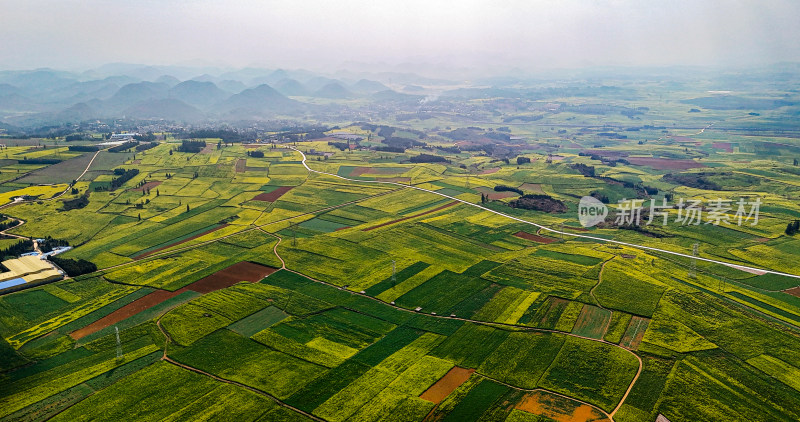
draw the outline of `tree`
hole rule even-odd
[[[796,166],[800,165],[800,163],[796,157],[793,162],[793,165]]]
[[[785,234],[789,236],[793,236],[794,235],[800,231],[800,220],[795,220],[792,222],[788,223],[786,228],[785,230]]]
[[[138,221],[141,221],[141,215],[139,212],[138,217]]]
[[[159,190],[157,189],[156,197],[157,195],[157,198],[160,194]]]
[[[190,210],[189,204],[187,204],[186,207],[186,212],[189,212]]]

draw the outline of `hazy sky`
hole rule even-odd
[[[344,62],[383,62],[391,65],[412,61],[442,62],[448,65],[514,67],[528,69],[593,65],[752,64],[800,60],[800,1],[794,0],[651,0],[507,0],[397,0],[280,0],[0,0],[0,68],[11,69],[39,67],[67,68],[86,67],[112,62],[159,64],[207,63],[230,66],[303,67],[319,70],[338,68]]]

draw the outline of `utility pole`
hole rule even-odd
[[[116,356],[118,359],[123,357],[121,343],[120,339],[118,326],[115,326],[116,344]]]

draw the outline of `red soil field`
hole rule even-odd
[[[163,183],[162,181],[150,181],[152,182],[148,182],[140,187],[135,188],[130,190],[141,192],[147,189],[151,189],[156,187]]]
[[[205,147],[200,151],[200,154],[211,154],[216,148],[216,144],[214,143],[207,143]]]
[[[255,196],[252,200],[271,202],[274,202],[287,192],[294,187],[288,186],[283,186],[279,187],[271,192],[267,192],[261,193]]]
[[[797,297],[800,297],[800,287],[795,287],[783,291],[786,293]]]
[[[626,160],[634,165],[652,167],[650,168],[661,170],[684,170],[693,168],[706,167],[704,164],[691,160],[679,160],[658,158],[646,157],[630,157]]]
[[[246,159],[238,159],[235,164],[235,169],[236,173],[241,173],[245,172],[246,168]]]
[[[492,174],[498,172],[500,169],[500,167],[494,167],[496,168],[485,169],[479,172],[478,174],[483,175],[488,174]]]
[[[143,254],[138,255],[133,257],[134,260],[138,260],[153,254],[161,251],[181,244],[200,237],[218,230],[228,226],[228,224],[223,224],[198,234],[182,240],[176,242],[163,247],[152,250]]]
[[[732,153],[732,144],[728,142],[715,142],[711,144],[714,149],[720,149],[725,151],[729,153]]]
[[[410,219],[418,217],[445,209],[458,204],[457,200],[452,202],[428,211],[394,220],[374,226],[363,229],[362,231],[370,231],[382,227],[393,224]]]
[[[534,241],[535,242],[547,244],[552,243],[558,241],[558,239],[550,238],[537,235],[528,233],[523,231],[521,231],[514,234],[514,236],[528,240]]]
[[[73,339],[77,340],[121,321],[159,304],[186,291],[193,291],[204,294],[229,287],[242,281],[256,282],[277,271],[277,269],[250,262],[244,261],[232,265],[209,276],[203,278],[180,289],[172,292],[164,290],[155,291],[120,308],[106,316],[88,325],[69,334]]]
[[[579,403],[566,398],[540,391],[535,391],[526,394],[516,405],[516,409],[522,410],[536,415],[540,415],[559,422],[576,422],[607,421],[608,419],[596,409],[588,405]]]
[[[447,374],[426,390],[419,398],[438,404],[458,387],[468,380],[475,371],[475,369],[468,369],[455,366]]]

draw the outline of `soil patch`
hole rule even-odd
[[[500,167],[497,167],[493,168],[485,169],[479,172],[478,174],[482,175],[491,174],[498,172],[501,168]]]
[[[78,340],[82,338],[155,306],[186,291],[193,291],[204,294],[229,287],[242,281],[256,282],[277,271],[277,269],[250,262],[244,261],[230,266],[211,275],[203,278],[178,290],[172,292],[164,290],[155,291],[120,308],[106,316],[84,327],[69,334],[73,339]]]
[[[428,211],[394,220],[374,226],[363,229],[362,231],[370,231],[382,227],[393,224],[410,219],[418,217],[445,209],[458,204],[460,202],[454,201],[449,203]]]
[[[529,240],[540,243],[549,244],[558,241],[558,239],[550,238],[537,235],[528,233],[523,231],[521,231],[514,234],[514,236],[524,239]]]
[[[131,190],[141,192],[145,190],[154,188],[158,186],[164,182],[161,181],[150,181],[140,187]]]
[[[216,148],[216,144],[212,143],[206,143],[206,145],[200,152],[200,154],[211,154]]]
[[[236,163],[235,164],[235,169],[236,173],[242,173],[246,171],[246,159],[237,159]]]
[[[294,187],[288,186],[282,186],[270,192],[261,193],[255,196],[253,200],[270,202],[274,202],[287,192]]]
[[[800,297],[800,287],[795,287],[783,291],[786,293],[797,297]]]
[[[713,142],[711,146],[715,149],[720,149],[726,151],[724,152],[732,153],[733,151],[732,144],[728,142]]]
[[[633,165],[652,167],[650,168],[661,170],[684,170],[694,168],[707,167],[703,164],[692,160],[680,160],[659,158],[647,157],[630,157],[626,160]]]
[[[530,191],[539,194],[545,194],[545,193],[542,188],[542,184],[530,183],[525,183],[518,187],[520,189],[524,191]]]
[[[433,403],[438,404],[458,387],[468,380],[475,371],[475,369],[469,369],[456,366],[430,387],[420,396],[421,399],[429,401]]]
[[[535,391],[527,394],[515,405],[516,409],[522,410],[537,415],[544,416],[550,420],[561,422],[577,422],[606,421],[609,419],[596,409],[588,405],[576,402],[567,398],[541,391]]]
[[[493,189],[483,187],[475,189],[479,192],[487,195],[489,200],[499,200],[504,198],[515,197],[520,196],[517,193],[509,191],[504,191],[498,192],[493,190]]]

